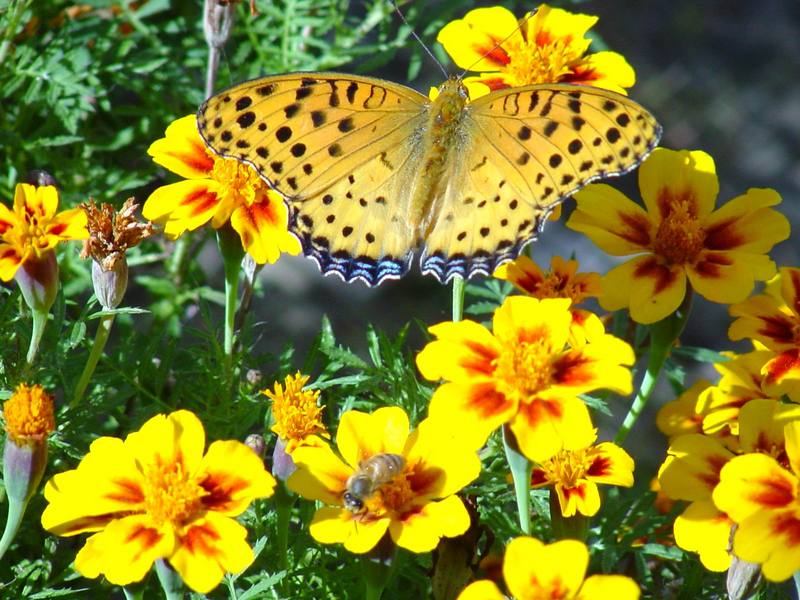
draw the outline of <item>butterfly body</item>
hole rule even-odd
[[[571,85],[535,85],[495,91],[472,102],[458,77],[444,82],[434,101],[410,88],[378,79],[333,73],[301,73],[268,77],[241,84],[207,100],[198,112],[198,128],[207,145],[218,154],[250,164],[285,199],[290,209],[289,227],[324,273],[335,273],[347,281],[359,279],[371,285],[407,273],[415,249],[421,249],[420,269],[442,281],[492,272],[498,265],[517,256],[523,247],[535,237],[552,208],[590,181],[627,172],[636,166],[657,143],[661,129],[649,113],[629,98],[602,89]]]

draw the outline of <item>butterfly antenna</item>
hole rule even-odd
[[[490,55],[499,48],[523,27],[539,10],[538,7],[526,15],[518,24],[517,28],[516,28],[504,38],[498,42],[487,52],[483,54],[480,58],[475,61],[459,75],[459,79],[463,79],[467,72],[471,71],[473,67],[484,59],[485,57]]]
[[[410,28],[411,34],[424,50],[441,70],[445,78],[451,77],[445,68],[419,36],[417,34],[400,9],[395,0],[389,0],[394,9],[404,24]]]

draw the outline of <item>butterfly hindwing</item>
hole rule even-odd
[[[457,275],[467,277],[478,273],[491,274],[497,266],[517,256],[526,243],[534,239],[549,210],[591,181],[628,172],[640,163],[658,142],[662,130],[650,113],[625,96],[594,87],[567,85],[536,85],[495,91],[467,105],[465,120],[467,147],[458,149],[459,160],[451,163],[450,180],[440,215],[454,215],[450,221],[440,218],[428,236],[422,268],[444,282]]]
[[[420,157],[419,138],[413,134],[424,125],[430,104],[427,98],[410,88],[373,78],[327,73],[304,73],[268,77],[241,84],[207,100],[198,113],[198,129],[209,147],[220,155],[250,163],[268,184],[287,200],[290,210],[290,228],[301,240],[305,253],[318,263],[323,272],[335,272],[346,280],[361,279],[372,285],[386,278],[397,278],[407,271],[415,236],[404,224],[403,213],[410,187],[402,183],[412,176]]]

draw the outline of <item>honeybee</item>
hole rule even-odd
[[[364,507],[364,501],[374,494],[380,486],[390,482],[402,471],[405,465],[405,460],[403,456],[391,453],[380,453],[360,462],[359,469],[346,481],[346,489],[343,495],[343,505],[352,512],[360,512]]]

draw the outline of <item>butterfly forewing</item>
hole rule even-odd
[[[450,181],[440,218],[426,240],[422,269],[445,282],[456,275],[468,277],[478,273],[489,274],[502,263],[517,256],[526,243],[535,238],[542,220],[551,208],[591,181],[628,172],[640,163],[658,142],[662,130],[650,113],[625,96],[593,87],[566,85],[537,85],[496,91],[468,105],[464,122],[466,147],[458,149],[459,159],[451,162]]]
[[[302,241],[305,253],[313,258],[324,272],[335,272],[348,281],[359,278],[372,285],[385,278],[396,278],[407,272],[415,237],[403,215],[420,158],[419,131],[424,127],[430,103],[426,97],[409,88],[377,79],[329,73],[307,73],[268,77],[239,85],[207,100],[198,113],[198,127],[205,141],[217,154],[250,163],[268,184],[285,197],[290,205],[290,228]]]

